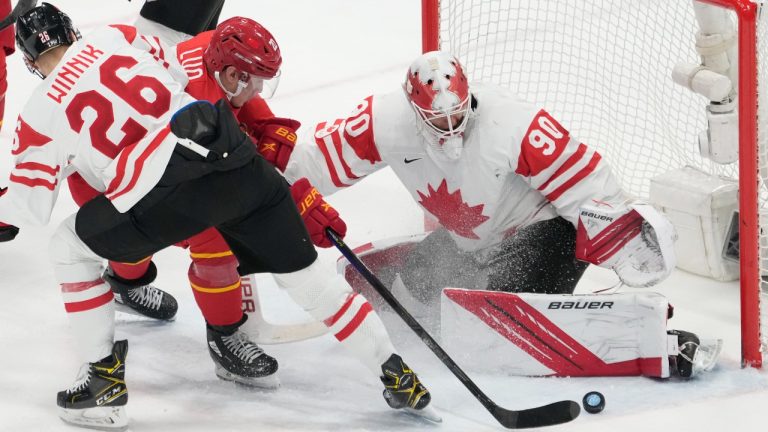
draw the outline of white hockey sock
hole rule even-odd
[[[323,321],[331,330],[337,340],[348,350],[362,360],[369,369],[377,376],[381,376],[381,366],[392,354],[396,352],[383,323],[368,301],[361,294],[351,292],[347,294],[346,299],[334,314]]]
[[[70,325],[73,332],[79,362],[95,362],[111,354],[114,337],[114,320],[115,310],[111,288],[101,278],[94,281],[78,283],[61,283],[61,291]]]
[[[276,274],[275,279],[287,292],[291,298],[317,320],[322,321],[330,328],[337,340],[377,376],[381,376],[381,366],[395,351],[388,334],[381,320],[363,296],[354,292],[342,277],[334,274],[332,270],[325,268],[316,260],[312,265],[300,271],[286,274]]]
[[[104,261],[79,239],[75,231],[75,215],[71,215],[58,227],[49,244],[49,253],[61,291],[77,350],[78,357],[81,362],[95,362],[109,355],[112,349],[114,334],[114,313],[113,294],[109,286],[101,278]]]

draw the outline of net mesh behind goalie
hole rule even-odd
[[[648,199],[651,178],[677,168],[692,166],[709,173],[735,179],[739,178],[739,163],[721,165],[699,156],[698,134],[707,129],[706,107],[708,100],[674,83],[671,77],[672,67],[681,62],[700,64],[701,59],[695,48],[698,27],[691,0],[441,0],[422,0],[426,13],[433,7],[437,8],[439,29],[430,30],[425,17],[425,39],[439,37],[439,48],[451,51],[463,61],[471,80],[492,82],[508,87],[525,99],[542,104],[583,142],[599,150],[612,166],[625,189],[636,197]],[[757,53],[758,83],[768,83],[766,55],[767,18],[757,13],[757,46],[739,47],[739,55],[749,49]],[[759,98],[759,122],[752,119],[750,127],[757,130],[761,158],[759,164],[761,174],[768,174],[765,149],[768,144],[768,133],[765,129],[768,106],[763,91],[757,91]],[[749,216],[756,222],[764,218],[767,225],[760,232],[760,271],[747,276],[756,293],[761,282],[760,274],[768,275],[768,235],[768,216],[760,218],[761,211]],[[755,172],[743,174],[759,182],[759,207],[763,208],[768,198],[765,185]],[[742,7],[748,0],[712,0],[716,3]],[[736,13],[729,12],[737,31],[741,31]],[[756,329],[750,337],[760,350]],[[753,320],[757,323],[760,314],[755,310]],[[764,323],[762,334],[768,334]]]

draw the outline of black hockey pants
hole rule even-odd
[[[417,299],[425,303],[436,301],[443,287],[452,287],[501,291],[558,294],[572,293],[589,264],[575,260],[575,229],[571,223],[560,217],[529,225],[506,239],[483,259],[477,254],[460,251],[446,229],[439,229],[429,235],[410,252],[403,267],[394,271],[399,273],[405,285]]]
[[[211,226],[216,227],[225,239],[240,263],[239,271],[242,275],[259,272],[284,273],[297,271],[310,265],[318,257],[291,196],[286,182],[269,163],[259,156],[255,156],[251,161],[238,168],[227,171],[218,171],[171,186],[158,185],[126,213],[119,213],[110,202],[102,195],[85,204],[78,212],[76,222],[77,235],[96,253],[107,259],[122,262],[135,262],[194,235]],[[178,146],[169,163],[169,170],[189,163]]]

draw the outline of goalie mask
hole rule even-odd
[[[56,7],[48,3],[42,3],[41,5],[30,10],[17,18],[15,39],[20,50],[23,54],[25,63],[30,71],[41,78],[45,78],[39,70],[35,63],[39,56],[54,48],[64,45],[71,45],[80,38],[80,32],[74,27],[70,18]]]
[[[406,96],[419,119],[417,125],[431,148],[453,160],[458,159],[463,148],[463,137],[469,118],[470,95],[468,83],[462,67],[458,60],[448,52],[434,51],[423,54],[409,68],[404,85]]]
[[[218,83],[230,99],[236,96],[249,85],[262,85],[261,96],[266,99],[273,95],[278,85],[282,60],[279,46],[270,32],[257,22],[248,18],[240,17],[233,17],[222,22],[217,27],[204,54],[204,61],[209,71],[213,73]],[[224,88],[219,75],[227,66],[232,66],[240,72],[240,76],[237,89],[233,93]]]

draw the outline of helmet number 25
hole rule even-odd
[[[71,128],[76,132],[80,133],[84,125],[83,113],[86,108],[90,108],[97,114],[89,128],[91,143],[94,148],[109,158],[115,158],[122,148],[141,139],[148,132],[139,122],[129,117],[119,129],[125,134],[118,144],[110,140],[107,134],[115,121],[114,103],[101,93],[92,90],[80,93],[74,96],[65,111]],[[159,118],[170,110],[171,92],[156,78],[151,76],[137,75],[127,80],[120,78],[116,73],[122,69],[130,69],[139,62],[135,59],[127,56],[113,55],[99,67],[100,79],[101,83],[122,101],[144,116]],[[153,94],[149,98],[148,91]]]

